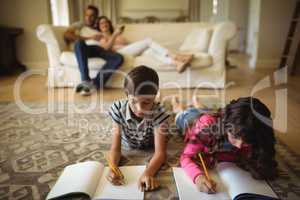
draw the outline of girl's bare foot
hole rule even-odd
[[[180,101],[178,96],[173,96],[172,101],[171,99],[172,109],[174,113],[177,113],[181,111],[185,110],[185,105],[181,102]]]

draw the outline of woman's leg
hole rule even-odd
[[[152,42],[152,39],[150,38],[145,38],[145,39],[134,42],[128,45],[117,50],[118,53],[127,55],[136,56],[140,55],[141,54],[147,49],[149,48]]]
[[[154,57],[163,63],[169,65],[173,64],[176,65],[176,68],[179,73],[183,72],[191,61],[193,57],[193,55],[191,54],[178,54],[170,52],[169,50],[157,43],[153,41],[152,42],[149,49],[145,52],[145,54],[150,55]]]
[[[169,55],[169,50],[163,47],[157,43],[153,41],[151,41],[151,42],[148,49],[144,52],[144,55],[146,55],[150,57],[152,57],[156,59],[164,64],[169,65],[173,64],[173,60]]]

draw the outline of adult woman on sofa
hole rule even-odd
[[[74,50],[79,68],[81,79],[81,83],[77,85],[75,91],[80,94],[85,96],[93,94],[91,93],[99,88],[104,88],[105,84],[109,79],[114,72],[120,67],[123,62],[123,56],[116,52],[108,51],[100,46],[98,45],[98,41],[102,38],[102,34],[99,34],[97,30],[94,29],[95,25],[98,15],[98,8],[94,6],[90,5],[85,9],[84,22],[75,22],[68,28],[64,34],[64,39],[70,44],[74,44]],[[91,78],[89,74],[88,59],[91,58],[96,58],[103,58],[106,62],[94,78]],[[119,34],[118,30],[114,35]]]
[[[124,27],[120,27],[115,30],[112,24],[111,20],[110,20],[105,16],[102,16],[98,17],[95,28],[100,32],[102,36],[100,40],[99,41],[101,47],[107,50],[116,51],[121,48],[127,45],[128,43],[121,33],[123,32]]]
[[[110,20],[106,16],[102,16],[98,18],[96,25],[98,26],[96,27],[102,34],[100,41],[100,46],[107,50],[111,50],[123,54],[129,54],[135,56],[139,55],[143,53],[158,60],[163,63],[169,65],[175,65],[178,72],[181,73],[184,71],[193,58],[193,54],[183,54],[173,53],[168,50],[152,40],[151,38],[148,38],[129,44],[125,37],[121,34],[114,34],[116,33],[123,33],[124,27],[118,28],[117,32],[114,29]]]

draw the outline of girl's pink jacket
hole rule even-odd
[[[211,134],[209,131],[203,132],[203,128],[208,128],[209,126],[217,123],[217,117],[209,114],[205,114],[196,119],[192,127],[185,130],[185,140],[186,145],[180,158],[180,162],[181,166],[189,177],[195,182],[196,177],[203,174],[202,168],[199,160],[198,153],[202,152],[201,153],[208,168],[212,168],[218,162],[226,161],[227,162],[238,162],[241,158],[246,159],[250,157],[251,150],[251,146],[244,146],[240,149],[236,148],[228,142],[224,141],[220,143],[217,139],[216,135]]]

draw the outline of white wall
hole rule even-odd
[[[278,1],[270,0],[262,0],[261,3],[260,24],[259,27],[259,41],[257,61],[256,66],[259,67],[272,67],[276,68],[279,64],[280,59],[287,35],[290,24],[290,21],[296,4],[296,0],[276,0]]]
[[[229,50],[234,50],[238,51],[243,52],[245,51],[246,41],[248,26],[248,10],[249,4],[248,0],[219,0],[217,7],[217,14],[214,15],[212,11],[213,9],[213,0],[201,0],[200,13],[201,21],[206,22],[216,22],[231,21],[235,23],[238,29],[235,37],[230,41],[229,46]]]
[[[0,13],[0,24],[3,25],[13,27],[20,27],[24,29],[24,33],[17,38],[17,56],[19,60],[29,68],[48,67],[44,65],[47,64],[47,54],[46,50],[45,45],[38,40],[36,36],[36,28],[39,24],[46,23],[50,23],[50,15],[48,11],[48,0],[1,0]]]
[[[200,21],[203,22],[210,22],[211,20],[212,15],[213,15],[212,11],[213,7],[212,0],[201,0],[200,5]]]
[[[246,48],[246,44],[248,28],[248,19],[249,5],[249,1],[247,0],[229,0],[228,11],[228,20],[232,21],[236,24],[237,28],[237,32],[236,36],[230,43],[229,49],[236,50],[240,52],[245,52]]]
[[[250,0],[249,3],[249,8],[248,27],[247,42],[246,47],[247,45],[246,52],[251,56],[249,64],[251,68],[255,68],[257,60],[258,53],[259,31],[260,26],[261,0]]]
[[[296,0],[250,0],[249,23],[248,40],[248,44],[247,51],[251,56],[250,62],[250,66],[253,68],[269,67],[274,68],[278,67],[280,60],[281,55],[283,50],[289,27],[291,18],[294,11]]]
[[[119,16],[122,17],[128,17],[140,19],[146,16],[150,16],[150,15],[159,17],[160,18],[173,18],[187,14],[188,6],[188,0],[134,0],[120,0],[120,4],[119,7],[120,11]]]

